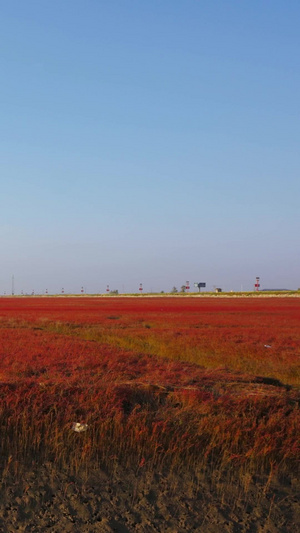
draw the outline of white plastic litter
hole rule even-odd
[[[265,348],[271,348],[271,345],[265,344],[267,345],[264,345]]]
[[[72,429],[76,432],[83,432],[87,430],[88,426],[88,424],[82,424],[78,422],[74,422],[72,426]]]

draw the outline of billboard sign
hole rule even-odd
[[[200,293],[201,288],[205,288],[206,287],[206,283],[204,282],[197,282],[199,283],[194,283],[194,286],[197,287],[198,287]]]

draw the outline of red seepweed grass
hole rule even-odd
[[[25,298],[0,300],[0,349],[1,373],[0,404],[2,469],[19,468],[21,464],[49,461],[75,472],[94,464],[111,469],[119,462],[123,467],[182,469],[248,473],[277,472],[287,473],[294,470],[299,458],[299,328],[300,308],[298,299],[260,299],[215,300],[201,298],[197,299],[113,298]],[[74,422],[87,424],[86,431],[77,434],[73,429]]]

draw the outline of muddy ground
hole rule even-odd
[[[288,533],[300,531],[300,513],[299,504],[300,484],[296,477],[270,481],[267,477],[248,481],[244,478],[242,487],[239,480],[229,482],[225,478],[210,480],[207,475],[197,476],[145,471],[141,468],[136,472],[117,468],[110,475],[101,470],[74,476],[57,470],[48,463],[32,471],[27,471],[17,483],[10,474],[2,478],[0,509],[0,533],[26,532],[75,533],[113,532],[126,533],[136,532],[155,533],[184,533],[188,532],[223,533]]]

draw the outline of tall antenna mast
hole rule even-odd
[[[15,291],[14,290],[14,275],[12,275],[12,294],[13,296]]]

